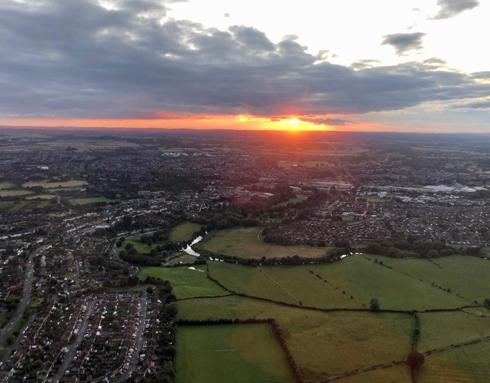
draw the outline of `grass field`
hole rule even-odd
[[[287,307],[239,297],[226,297],[222,298],[179,302],[179,318],[186,319],[255,318],[259,319],[274,318],[283,330],[290,350],[307,381],[314,381],[324,373],[338,373],[394,360],[404,359],[409,351],[410,333],[413,323],[409,315],[358,313],[326,313]]]
[[[12,183],[8,181],[0,181],[0,190],[10,189],[15,187],[16,186]]]
[[[148,276],[159,278],[163,280],[168,280],[173,286],[174,293],[178,299],[200,296],[211,296],[228,294],[228,293],[213,282],[206,278],[206,275],[203,268],[196,267],[196,270],[181,267],[176,268],[146,267],[142,267],[138,277],[143,280]]]
[[[490,274],[490,261],[475,257],[463,256],[452,256],[450,257],[437,258],[429,262],[419,259],[397,259],[382,257],[376,257],[395,270],[411,276],[417,279],[421,279],[426,283],[430,284],[434,283],[439,286],[450,289],[453,294],[461,295],[468,303],[475,301],[481,302],[486,298],[490,297],[490,285],[488,277]]]
[[[486,383],[490,382],[490,342],[486,342],[432,355],[427,358],[418,380],[419,383]]]
[[[362,373],[354,376],[344,378],[337,381],[337,382],[342,383],[412,383],[407,367],[403,365],[399,365],[386,369],[381,369],[369,372]]]
[[[294,381],[283,352],[273,335],[269,326],[265,324],[249,324],[243,325],[179,326],[177,334],[177,374],[176,383],[213,383],[222,382],[245,383],[293,383]]]
[[[313,258],[326,255],[326,248],[305,246],[282,246],[265,243],[261,238],[261,228],[253,227],[251,228],[241,228],[216,231],[209,233],[205,240],[200,243],[196,246],[197,249],[201,248],[219,254],[233,256],[244,258],[281,258],[296,255],[307,258]]]
[[[422,332],[419,347],[420,351],[427,351],[432,349],[483,337],[490,336],[490,316],[482,317],[475,315],[475,313],[453,312],[455,313],[442,313],[420,314]]]
[[[12,189],[10,190],[0,190],[0,197],[8,198],[15,197],[22,197],[28,195],[33,194],[32,192],[28,190],[16,189]]]
[[[195,234],[201,230],[202,225],[194,223],[189,222],[185,222],[176,226],[170,231],[169,238],[170,242],[180,242],[189,241],[193,238]]]
[[[56,198],[56,195],[48,194],[38,194],[34,195],[31,195],[25,198],[27,200],[51,200]]]
[[[70,204],[77,206],[82,206],[94,204],[99,203],[109,202],[111,200],[105,197],[100,196],[98,197],[91,197],[75,198],[69,199]]]
[[[404,361],[411,348],[411,337],[415,322],[411,315],[399,313],[345,312],[322,312],[303,308],[307,306],[330,308],[337,307],[353,308],[366,307],[372,297],[379,299],[382,309],[410,310],[415,309],[452,308],[468,305],[468,297],[485,296],[488,278],[488,261],[470,257],[450,257],[431,260],[377,258],[385,264],[374,263],[375,256],[363,255],[346,258],[341,262],[325,265],[310,265],[291,267],[250,267],[218,262],[208,262],[210,275],[228,288],[237,292],[294,304],[300,307],[289,307],[269,302],[238,296],[211,297],[228,293],[206,277],[205,273],[184,268],[151,268],[142,270],[140,278],[147,272],[173,283],[178,298],[190,298],[203,295],[210,298],[178,301],[180,319],[195,320],[218,319],[275,319],[282,330],[288,347],[306,383],[318,383],[343,372],[366,368],[381,364],[390,364],[389,368],[375,370],[339,379],[339,383],[410,383],[410,374],[405,365],[393,366],[392,361]],[[419,313],[421,332],[418,350],[422,352],[485,337],[490,335],[490,312],[484,308],[470,308],[462,311]],[[490,341],[482,344],[461,347],[428,356],[421,372],[419,383],[486,383],[490,381]],[[194,375],[186,375],[194,363],[201,372],[206,362],[199,361],[199,355],[178,363],[179,382],[201,378]],[[227,383],[232,380],[205,372],[206,377],[216,383]],[[196,341],[188,340],[187,345],[217,341],[209,334]],[[268,347],[252,345],[246,345],[258,355]],[[441,289],[439,285],[451,288],[450,293]]]
[[[81,180],[59,181],[48,181],[45,180],[41,181],[31,181],[27,182],[22,185],[25,188],[31,188],[38,187],[46,189],[69,188],[76,188],[83,187],[89,184],[85,181]]]
[[[457,307],[468,304],[465,300],[443,291],[417,279],[379,265],[362,256],[354,256],[337,263],[327,265],[287,267],[283,266],[250,268],[245,266],[214,262],[209,263],[210,275],[231,290],[246,294],[290,303],[323,308],[344,307],[368,307],[369,300],[376,297],[381,303],[382,308],[402,310]]]
[[[173,265],[177,265],[181,263],[193,263],[196,259],[197,258],[186,253],[182,252],[168,261],[167,264]]]

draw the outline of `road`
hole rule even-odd
[[[118,370],[122,374],[113,381],[116,383],[118,383],[126,381],[130,378],[137,368],[137,366],[139,359],[139,355],[144,343],[144,334],[146,322],[147,314],[147,309],[148,301],[146,293],[140,298],[139,321],[135,331],[136,335],[134,341],[133,347],[133,352],[131,356],[124,361],[129,364],[127,368],[123,367],[122,371]]]
[[[51,381],[52,383],[56,383],[60,381],[71,363],[72,362],[81,343],[82,342],[87,329],[89,319],[94,307],[94,301],[90,300],[87,304],[87,308],[83,314],[82,312],[83,317],[82,322],[78,328],[77,335],[73,343],[67,346],[68,350],[65,355],[61,364],[56,374]]]
[[[33,261],[35,256],[36,257],[41,253],[44,248],[39,248],[31,252],[25,265],[25,276],[22,296],[15,313],[8,323],[4,326],[0,332],[0,344],[4,344],[8,336],[15,326],[21,319],[30,301],[34,271],[34,266]]]

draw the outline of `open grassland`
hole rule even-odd
[[[58,181],[50,181],[44,180],[42,181],[30,181],[23,184],[23,188],[32,188],[39,187],[45,189],[71,188],[77,188],[82,187],[88,185],[87,181],[80,180]]]
[[[244,325],[179,326],[177,333],[177,372],[176,383],[225,383],[229,382],[238,383],[293,383],[294,379],[288,367],[284,353],[277,342],[269,326],[265,324],[248,324]]]
[[[54,140],[51,138],[43,138],[36,142],[32,142],[27,145],[11,145],[1,148],[7,152],[47,151],[62,150],[80,151],[82,152],[96,150],[112,150],[122,148],[135,148],[140,146],[138,144],[129,142],[125,140],[113,139],[68,139]]]
[[[170,242],[181,242],[188,241],[192,240],[195,234],[201,230],[202,225],[194,223],[189,222],[185,222],[176,226],[170,231],[169,238]]]
[[[413,277],[404,275],[375,263],[362,256],[353,256],[335,264],[324,265],[288,267],[284,266],[270,267],[259,267],[253,268],[244,266],[215,262],[209,262],[210,275],[232,291],[240,293],[289,303],[322,308],[367,307],[371,298],[377,298],[384,309],[404,310],[459,307],[468,304],[465,300],[434,287]]]
[[[172,284],[174,293],[178,299],[202,296],[214,296],[227,294],[227,292],[208,279],[202,267],[197,267],[193,270],[181,267],[177,268],[147,267],[142,267],[138,277],[143,280],[148,276],[159,278],[163,280],[167,280]]]
[[[418,383],[486,383],[490,382],[490,342],[487,342],[455,349],[432,355],[427,358],[420,375],[418,379]]]
[[[77,206],[82,206],[100,203],[108,202],[111,200],[105,197],[100,196],[98,197],[91,197],[75,198],[69,199],[70,204]]]
[[[16,189],[13,189],[9,190],[0,190],[0,197],[7,198],[22,197],[28,195],[33,194],[32,192],[28,190]]]
[[[380,369],[373,371],[360,373],[360,374],[348,377],[343,378],[336,381],[336,382],[341,383],[412,383],[410,373],[405,365],[397,365],[399,366],[394,366],[387,369]]]
[[[450,289],[451,293],[462,297],[469,303],[476,301],[481,302],[490,296],[490,285],[489,281],[490,271],[490,261],[475,257],[463,256],[456,256],[437,258],[430,261],[419,259],[395,259],[377,256],[376,258],[383,261],[383,263],[393,268],[393,270],[410,276],[416,279],[421,279],[427,284],[434,284],[443,288]]]
[[[467,310],[468,312],[434,313],[426,314],[420,314],[421,328],[421,336],[419,346],[419,350],[425,352],[437,348],[485,337],[490,335],[490,311],[486,310],[486,317],[484,311],[480,314],[476,311]]]
[[[306,258],[314,258],[326,255],[326,248],[305,246],[283,246],[265,243],[261,238],[262,228],[252,227],[250,228],[242,228],[214,231],[208,234],[207,238],[196,246],[197,249],[201,248],[213,252],[213,253],[244,258],[278,258],[291,257],[297,255]]]
[[[14,184],[8,181],[1,181],[0,179],[0,190],[4,190],[14,188],[15,186]]]
[[[56,195],[48,194],[38,194],[34,195],[31,195],[25,198],[27,200],[51,200],[56,198]]]
[[[196,257],[195,257],[183,252],[181,252],[174,256],[170,259],[167,262],[168,265],[176,265],[184,263],[185,264],[193,263],[196,259]]]
[[[314,382],[326,374],[333,374],[360,368],[365,368],[380,363],[389,363],[394,360],[403,360],[409,351],[410,345],[410,332],[413,326],[412,318],[408,315],[396,314],[350,313],[327,313],[288,307],[234,296],[230,297],[179,302],[179,318],[184,319],[217,319],[222,318],[231,319],[236,318],[243,319],[254,318],[259,319],[274,318],[283,331],[291,354],[308,382]]]
[[[485,268],[489,261],[468,257],[450,257],[433,260],[391,259],[367,255],[349,257],[338,263],[322,265],[250,267],[219,262],[208,262],[210,276],[229,289],[239,293],[291,304],[297,307],[235,295],[225,296],[228,292],[207,278],[205,273],[184,268],[154,268],[156,275],[173,283],[178,298],[207,297],[198,299],[178,300],[179,318],[185,320],[249,319],[274,319],[282,331],[288,348],[306,383],[317,383],[346,372],[359,371],[356,375],[339,378],[338,382],[357,383],[375,383],[382,382],[411,383],[409,370],[405,365],[392,364],[404,360],[411,349],[415,318],[407,313],[356,311],[323,312],[310,309],[304,306],[323,308],[367,308],[371,298],[379,299],[382,309],[403,310],[455,309],[469,304],[468,300],[459,296],[458,287],[468,295],[475,294],[488,279]],[[443,351],[427,356],[418,383],[486,383],[490,381],[490,342],[451,348],[456,345],[490,336],[490,311],[481,306],[457,311],[419,313],[421,333],[417,349],[424,352],[439,348]],[[439,283],[452,287],[449,292],[440,287]],[[446,276],[439,273],[440,268],[450,270]],[[212,377],[218,383],[231,381]],[[249,350],[262,351],[252,344]],[[187,368],[178,364],[178,373]],[[472,286],[468,273],[476,280]],[[461,286],[460,277],[468,286]],[[362,371],[377,366],[373,371]]]

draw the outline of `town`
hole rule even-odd
[[[202,260],[182,251],[207,231],[244,227],[261,227],[263,240],[273,245],[307,246],[328,259],[338,248],[341,253],[363,251],[369,246],[387,250],[378,254],[400,258],[422,244],[428,248],[419,254],[432,259],[453,254],[470,254],[485,257],[490,242],[490,143],[475,136],[459,137],[387,134],[377,138],[369,134],[313,133],[309,134],[238,132],[166,132],[30,131],[14,130],[0,133],[0,381],[5,382],[72,382],[173,381],[175,373],[176,298],[169,283],[156,278],[142,278],[140,269],[145,266],[168,267],[202,265]],[[174,229],[181,226],[183,231],[189,221],[196,227],[180,236]]]

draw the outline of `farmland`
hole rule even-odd
[[[58,181],[50,181],[44,180],[42,181],[31,181],[27,182],[22,185],[25,188],[33,188],[37,187],[45,189],[53,189],[64,188],[68,189],[75,188],[79,188],[87,185],[88,183],[86,181],[80,180]]]
[[[370,299],[375,298],[379,299],[383,308],[395,310],[422,310],[432,308],[446,308],[457,307],[468,304],[469,302],[453,294],[448,293],[416,278],[399,273],[375,263],[362,256],[348,258],[341,262],[329,265],[288,267],[284,266],[251,268],[244,266],[213,262],[209,263],[210,275],[231,290],[241,293],[288,303],[322,308],[347,307],[367,307]]]
[[[24,190],[20,189],[19,190],[15,189],[11,189],[7,190],[0,190],[0,197],[12,198],[17,197],[22,197],[28,195],[33,194],[32,192],[28,190]]]
[[[182,299],[201,296],[211,296],[228,294],[227,292],[208,279],[206,277],[204,270],[196,267],[195,270],[187,268],[169,268],[147,267],[142,269],[139,275],[140,279],[144,280],[148,276],[159,278],[163,280],[168,280],[172,284],[174,291],[178,299]]]
[[[4,181],[0,180],[0,190],[10,189],[14,187],[16,186],[12,183],[8,181]]]
[[[487,293],[481,291],[484,273],[488,273],[489,261],[477,258],[446,257],[432,261],[409,259],[396,259],[362,255],[346,258],[341,262],[325,265],[251,267],[219,262],[208,261],[209,280],[204,272],[193,271],[186,268],[159,268],[143,269],[140,278],[150,272],[153,276],[168,280],[173,284],[178,300],[180,320],[217,320],[274,319],[283,332],[288,349],[298,367],[304,383],[315,383],[337,375],[339,382],[358,383],[397,382],[410,382],[410,373],[403,362],[410,351],[415,321],[411,310],[419,310],[421,333],[417,348],[422,353],[439,348],[444,350],[427,356],[419,377],[419,382],[443,382],[448,375],[444,369],[451,372],[455,382],[487,383],[489,374],[486,361],[490,355],[489,342],[478,343],[455,348],[451,346],[490,336],[490,313],[483,306],[462,308]],[[200,358],[183,346],[178,357],[180,369],[189,369],[187,363]],[[381,302],[381,312],[368,311],[370,299],[375,297]],[[203,333],[193,335],[208,340],[209,327],[192,330]],[[456,271],[464,260],[468,264],[463,276]],[[441,266],[449,271],[442,280],[439,271]],[[179,378],[197,382],[185,372]],[[444,283],[452,287],[449,292],[438,285]],[[213,375],[214,382],[228,381]]]
[[[177,383],[207,383],[224,382],[245,383],[249,382],[260,383],[290,383],[294,382],[281,349],[274,338],[268,325],[264,324],[247,324],[241,325],[187,326],[179,326],[177,334]]]
[[[278,258],[291,257],[297,255],[306,258],[314,258],[326,255],[326,248],[305,246],[282,246],[265,243],[261,238],[261,229],[256,227],[249,228],[240,228],[216,231],[210,233],[206,239],[196,247],[201,248],[214,253],[245,258]]]

